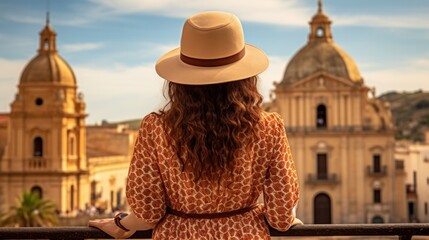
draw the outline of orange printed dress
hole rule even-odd
[[[297,175],[282,120],[278,114],[264,112],[256,128],[257,139],[251,142],[248,146],[238,150],[235,167],[230,177],[222,180],[218,187],[212,188],[207,180],[192,181],[192,173],[182,171],[181,164],[168,141],[160,117],[153,113],[145,117],[142,121],[129,170],[126,194],[130,207],[137,217],[149,223],[158,223],[153,232],[153,239],[270,239],[269,232],[264,217],[273,228],[282,231],[288,230],[294,218],[291,210],[297,205],[299,192]],[[263,191],[264,204],[247,212],[227,217],[210,219],[186,218],[166,213],[166,207],[186,213],[212,213],[227,212],[248,207],[256,203],[258,198]]]

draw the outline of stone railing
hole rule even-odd
[[[334,174],[327,173],[322,175],[314,174],[308,174],[306,179],[305,180],[307,184],[312,184],[316,185],[321,184],[328,184],[332,185],[339,184],[340,182],[340,180],[337,174],[333,173]]]
[[[270,231],[272,237],[298,237],[341,236],[398,236],[400,240],[405,240],[412,239],[412,236],[429,236],[429,222],[422,224],[329,224],[325,225],[313,224],[298,226],[293,227],[289,230],[285,232],[280,232],[271,228]],[[98,239],[112,239],[108,235],[98,229],[89,227],[55,227],[49,228],[37,227],[29,228],[0,228],[0,239],[48,239],[69,240]],[[139,231],[129,238],[138,239],[151,239],[152,230],[147,231]]]
[[[378,169],[377,170],[372,166],[367,166],[367,176],[380,177],[387,176],[387,167],[385,164]]]

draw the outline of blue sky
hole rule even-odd
[[[61,56],[72,66],[78,81],[78,90],[84,94],[89,116],[86,121],[91,124],[105,119],[111,121],[139,118],[162,107],[164,102],[162,91],[164,82],[155,73],[154,62],[165,52],[179,45],[182,25],[187,16],[202,11],[215,10],[232,12],[241,18],[247,42],[263,49],[270,58],[270,68],[261,75],[260,90],[267,99],[274,82],[281,80],[288,61],[306,43],[309,30],[308,23],[317,10],[317,0],[266,0],[262,1],[236,0],[91,0],[57,0],[48,2],[44,0],[0,0],[0,112],[9,112],[23,68],[36,55],[39,43],[39,33],[45,24],[46,11],[49,4],[51,25],[57,33],[57,47]],[[356,62],[367,86],[376,88],[377,95],[389,91],[415,91],[421,89],[429,92],[429,13],[429,0],[359,0],[324,0],[323,5],[324,10],[333,22],[332,28],[334,41],[346,51]]]

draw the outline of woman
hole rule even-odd
[[[262,97],[257,90],[257,75],[266,69],[268,62],[266,55],[259,49],[245,43],[240,21],[234,15],[220,12],[204,12],[190,17],[184,25],[180,47],[169,52],[159,59],[156,65],[157,74],[168,81],[169,104],[159,113],[151,113],[143,119],[130,166],[126,191],[128,202],[132,210],[130,214],[119,214],[113,219],[90,221],[90,226],[97,227],[116,238],[127,238],[137,230],[154,229],[152,239],[270,239],[268,227],[265,220],[275,229],[285,231],[295,224],[302,224],[293,214],[298,200],[298,182],[282,120],[278,114],[266,113],[260,107]],[[255,203],[263,191],[264,206]]]

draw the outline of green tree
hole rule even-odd
[[[16,206],[12,206],[9,211],[0,215],[0,226],[7,227],[48,227],[56,225],[60,222],[57,215],[55,212],[55,205],[50,201],[41,199],[37,193],[32,193],[24,192],[22,196],[19,198]]]

